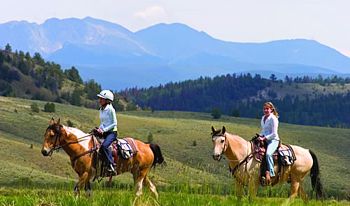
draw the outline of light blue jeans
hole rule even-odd
[[[274,169],[273,153],[275,152],[279,144],[279,140],[269,140],[267,141],[268,145],[267,147],[266,156],[267,166],[270,173],[270,176],[273,177],[275,176]]]

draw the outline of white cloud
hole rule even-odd
[[[156,5],[148,7],[141,11],[134,13],[134,17],[140,18],[145,20],[149,20],[164,19],[167,17],[167,14],[164,8],[160,6]]]

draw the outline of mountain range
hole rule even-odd
[[[211,76],[230,73],[240,73],[245,72],[258,73],[268,77],[272,72],[279,77],[286,75],[294,76],[299,75],[337,75],[341,76],[350,73],[350,58],[332,48],[313,40],[301,39],[280,40],[262,43],[243,43],[224,41],[214,38],[202,31],[198,31],[184,24],[179,23],[154,25],[136,32],[132,32],[120,25],[102,20],[88,17],[82,19],[73,18],[63,19],[51,18],[41,24],[31,23],[24,21],[13,21],[0,24],[0,47],[5,46],[8,42],[14,50],[28,51],[31,53],[38,52],[46,59],[60,64],[65,68],[76,66],[84,79],[94,79],[101,83],[103,87],[117,90],[129,87],[144,87],[161,84],[171,81],[177,81],[205,76]]]

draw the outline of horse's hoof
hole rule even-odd
[[[92,197],[92,192],[90,191],[86,191],[85,196],[88,198]]]

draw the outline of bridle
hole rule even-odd
[[[63,147],[59,144],[61,136],[61,130],[62,126],[60,125],[56,126],[58,125],[50,125],[47,129],[46,131],[49,130],[49,129],[54,131],[54,138],[55,138],[53,146],[48,153],[48,156],[52,156],[53,152],[60,149],[61,148]]]
[[[64,143],[66,144],[60,145],[62,133],[61,131],[62,125],[50,125],[47,129],[47,130],[50,129],[54,131],[55,137],[54,135],[55,140],[53,146],[48,153],[48,156],[52,156],[52,155],[54,151],[58,151],[62,148],[71,144],[75,144],[81,142],[83,139],[84,138],[89,136],[93,136],[92,132],[87,135],[77,138],[77,141],[68,142]],[[78,157],[84,156],[82,155],[78,155]],[[91,151],[95,151],[92,149],[88,150]],[[73,158],[76,159],[78,158]]]
[[[214,140],[218,138],[219,137],[223,136],[225,138],[224,141],[224,147],[219,155],[220,159],[219,157],[218,161],[222,160],[221,159],[221,158],[226,151],[228,147],[228,143],[227,138],[225,134],[220,135],[218,134],[212,134],[212,139]]]
[[[254,156],[254,152],[252,149],[252,152],[246,155],[243,159],[242,161],[238,160],[232,160],[228,159],[229,162],[238,162],[238,163],[235,167],[231,168],[230,166],[230,171],[233,176],[236,177],[235,173],[239,168],[241,166],[244,164],[246,165],[253,157]],[[224,134],[212,134],[212,138],[213,140],[219,137],[223,137],[225,138],[224,142],[225,141],[224,147],[220,154],[220,158],[217,160],[220,161],[221,159],[221,158],[226,151],[229,145],[228,141],[227,140],[227,136]],[[252,148],[252,143],[251,141],[247,142],[250,143]]]

